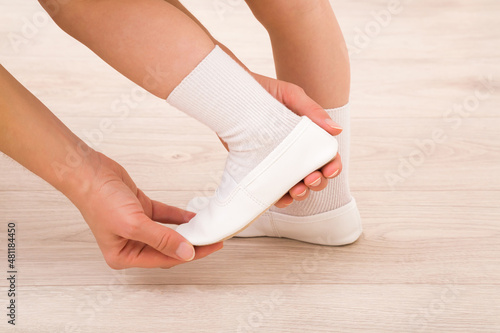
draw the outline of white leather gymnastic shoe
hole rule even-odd
[[[360,236],[362,232],[362,225],[360,215],[354,197],[349,203],[337,209],[323,213],[307,216],[296,216],[283,214],[271,211],[267,211],[263,214],[248,227],[239,233],[234,237],[268,237],[287,238],[315,244],[338,246],[349,244],[355,242]],[[204,197],[196,197],[191,200],[188,205],[187,210],[195,213],[208,205],[210,198]]]
[[[336,139],[304,115],[298,124],[282,142],[238,184],[224,171],[221,183],[214,196],[210,198],[206,206],[197,211],[197,215],[187,223],[178,226],[176,231],[194,245],[209,245],[229,238],[241,231],[256,219],[307,175],[323,166],[336,156],[338,147]]]

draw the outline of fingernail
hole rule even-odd
[[[306,189],[301,193],[296,195],[297,197],[301,197],[305,195],[307,191],[307,189]]]
[[[333,174],[327,177],[328,178],[332,178],[336,176],[339,172],[339,170],[336,170]]]
[[[325,123],[331,127],[331,128],[339,130],[343,130],[343,128],[332,120],[333,119],[328,118],[326,120],[325,118]]]
[[[321,182],[321,177],[319,178],[315,181],[310,184],[310,186],[318,186]]]
[[[190,261],[194,258],[195,254],[195,252],[193,246],[188,243],[184,242],[182,242],[179,246],[176,251],[176,255],[182,259],[186,261]]]

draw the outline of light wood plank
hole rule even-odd
[[[352,245],[344,247],[327,247],[274,238],[234,239],[227,241],[223,250],[203,260],[180,266],[170,270],[127,270],[127,284],[226,284],[293,283],[302,279],[311,283],[426,283],[445,283],[450,279],[462,283],[484,283],[497,284],[500,279],[500,244],[497,239],[500,235],[500,207],[497,203],[498,192],[469,192],[466,202],[461,192],[433,191],[386,192],[363,191],[355,193],[363,218],[364,232],[360,240]],[[20,251],[19,263],[24,285],[85,285],[98,284],[115,274],[105,264],[90,231],[76,209],[60,194],[54,192],[21,192],[0,192],[0,215],[17,222]],[[175,191],[148,193],[156,199],[182,208],[195,193]],[[6,238],[5,230],[0,230],[0,239]],[[236,265],[220,265],[228,262],[236,263]]]
[[[466,119],[454,130],[454,123],[416,118],[410,120],[398,119],[383,120],[379,119],[366,119],[353,121],[350,181],[354,190],[422,190],[433,188],[443,190],[495,190],[500,188],[500,177],[491,177],[500,171],[500,143],[498,139],[499,117],[487,120],[478,119]],[[73,118],[65,120],[69,127],[90,142],[95,142],[95,147],[120,163],[127,169],[139,186],[145,190],[203,190],[207,188],[214,188],[221,176],[226,154],[216,136],[200,124],[191,119],[173,118],[148,119],[142,118],[129,118],[117,122],[114,131],[101,135],[90,134],[99,129],[99,120],[91,118]],[[20,167],[0,157],[0,191],[11,190],[45,190],[51,187],[27,172]],[[433,141],[433,131],[441,131],[439,142]]]
[[[496,296],[500,291],[499,286],[481,286],[452,284],[440,286],[416,285],[310,285],[306,283],[294,286],[273,285],[221,286],[123,286],[119,284],[120,277],[116,276],[103,286],[85,287],[51,287],[21,288],[19,299],[23,307],[19,319],[19,329],[35,327],[26,325],[28,317],[35,323],[37,332],[63,332],[72,328],[80,332],[251,332],[303,332],[312,330],[316,332],[454,332],[482,332],[486,333],[495,332],[500,324],[500,305]]]

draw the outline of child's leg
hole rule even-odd
[[[247,0],[251,8],[270,33],[272,39],[278,77],[302,86],[305,90],[325,107],[333,120],[340,122],[344,130],[337,138],[341,155],[348,163],[349,157],[349,108],[347,104],[349,99],[350,74],[349,63],[345,42],[328,2],[280,0]],[[310,198],[304,202],[296,202],[286,209],[278,209],[274,207],[237,236],[244,237],[266,236],[285,237],[313,243],[332,245],[341,245],[351,243],[358,238],[362,230],[360,217],[355,202],[351,197],[347,180],[347,166],[342,166],[346,171],[340,174],[341,181],[334,179],[327,185],[323,177],[318,189],[326,188],[327,193],[322,195],[324,191],[312,193]],[[189,203],[188,210],[196,211],[208,203],[208,198],[196,198]],[[188,15],[191,14],[176,0],[168,0]],[[214,43],[224,46],[211,37]],[[197,24],[205,30],[201,23],[196,20]]]
[[[314,243],[329,245],[342,245],[354,242],[362,232],[361,219],[355,201],[351,196],[348,181],[349,147],[349,105],[350,71],[347,49],[341,32],[328,0],[246,0],[255,15],[268,31],[271,38],[278,79],[295,83],[303,88],[306,93],[326,108],[332,119],[341,125],[344,130],[337,138],[343,166],[341,174],[327,184],[324,178],[317,186],[321,192],[311,192],[308,200],[296,202],[283,209],[272,208],[255,223],[237,236],[244,237],[265,236],[284,237]]]
[[[58,7],[58,11],[51,11],[51,5],[54,0],[39,0],[58,25],[69,34],[87,46],[106,62],[128,78],[158,97],[165,99],[173,90],[214,47],[214,43],[199,26],[170,4],[160,0],[86,0],[72,0]]]
[[[330,180],[327,189],[321,192],[311,193],[310,199],[303,202],[296,202],[289,207],[277,211],[288,214],[297,215],[311,215],[321,213],[341,207],[348,203],[352,200],[348,184],[349,142],[349,111],[350,67],[346,45],[341,31],[328,0],[246,0],[257,19],[262,23],[269,33],[272,43],[277,75],[279,79],[294,83],[302,87],[306,93],[328,111],[334,121],[340,124],[344,130],[337,138],[339,142],[339,152],[342,159],[343,171],[337,178]]]
[[[345,105],[349,101],[350,78],[350,68],[347,48],[341,31],[333,11],[328,0],[247,0],[248,4],[256,17],[268,31],[272,43],[277,75],[279,79],[297,84],[303,88],[309,96],[326,109],[336,108]]]

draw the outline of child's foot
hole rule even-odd
[[[332,119],[343,127],[343,132],[336,137],[339,144],[339,153],[342,157],[342,171],[334,179],[328,180],[323,179],[319,176],[311,181],[318,180],[316,186],[320,191],[311,191],[308,198],[303,201],[297,201],[285,208],[279,208],[273,207],[259,218],[246,229],[236,235],[236,237],[255,237],[262,236],[290,238],[306,242],[327,245],[344,245],[354,242],[360,235],[362,231],[361,220],[356,204],[350,193],[348,181],[349,159],[349,136],[350,132],[349,115],[349,105],[340,108],[327,110]],[[208,204],[209,198],[199,197],[190,201],[187,209],[194,212],[198,211]],[[312,190],[315,186],[309,186]]]
[[[216,197],[208,208],[199,212],[198,216],[178,229],[194,245],[203,245],[218,241],[239,231],[275,202],[293,186],[309,173],[321,167],[336,156],[337,142],[332,136],[305,117],[299,117],[275,99],[247,72],[217,46],[174,90],[167,99],[169,103],[210,127],[228,144],[229,152],[222,183],[217,191]]]
[[[179,226],[176,230],[194,245],[206,245],[230,238],[248,226],[285,194],[291,187],[313,171],[318,169],[334,158],[337,153],[337,143],[335,138],[315,124],[308,117],[302,117],[301,121],[281,143],[238,183],[225,171],[222,182],[217,190],[215,195],[209,199],[206,206],[197,212],[196,216],[187,223]]]

